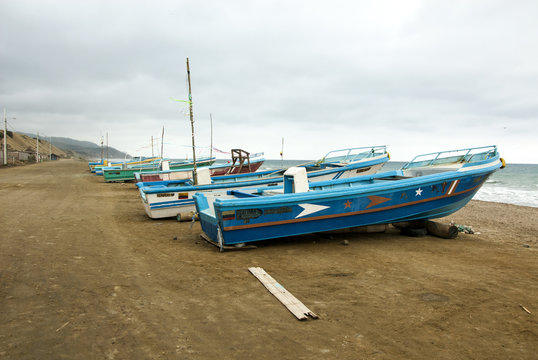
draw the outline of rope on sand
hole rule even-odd
[[[479,232],[475,232],[472,228],[472,226],[463,225],[457,224],[456,225],[454,221],[451,221],[450,225],[456,226],[459,232],[462,232],[466,234],[480,234]]]

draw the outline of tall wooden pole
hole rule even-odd
[[[213,128],[212,115],[210,112],[210,125],[211,135],[210,142],[211,140],[210,147],[210,159],[212,159],[213,141]]]
[[[281,166],[283,169],[283,157],[284,141],[284,137],[282,137],[282,143],[280,155],[281,157]]]
[[[52,149],[51,136],[49,136],[49,160],[52,160]]]
[[[36,147],[36,162],[39,162],[39,132],[37,132]]]
[[[7,125],[6,110],[4,107],[4,128],[3,147],[3,165],[7,165]]]
[[[164,135],[164,127],[163,125],[161,140],[161,162],[163,159],[163,151]]]
[[[192,140],[193,161],[194,181],[194,185],[197,185],[197,168],[196,164],[195,143],[194,123],[193,116],[192,95],[191,90],[190,69],[189,64],[189,60],[187,57],[186,61],[188,81],[188,91],[189,109],[191,126]]]
[[[154,156],[154,147],[153,136],[151,136],[151,143],[152,155],[152,159]]]

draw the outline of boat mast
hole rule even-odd
[[[152,159],[154,156],[154,149],[153,136],[151,136],[151,143],[152,155]]]
[[[101,148],[101,163],[105,164],[104,163],[104,154],[103,139],[102,132],[101,134],[101,144],[100,142]]]
[[[284,141],[284,137],[282,137],[282,143],[280,155],[281,157],[281,168],[283,168],[283,157]]]
[[[189,60],[187,57],[186,62],[187,69],[188,85],[188,95],[189,107],[189,111],[191,126],[192,140],[193,162],[193,171],[194,185],[197,185],[197,168],[196,164],[195,143],[194,123],[193,116],[192,101],[191,86],[190,73]]]
[[[210,159],[212,159],[213,140],[213,126],[212,119],[212,115],[210,112],[210,125],[211,135],[210,152]]]
[[[161,159],[161,163],[163,160],[163,151],[164,135],[164,125],[162,129],[161,144],[161,155],[160,153]]]

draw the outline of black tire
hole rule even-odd
[[[401,229],[401,234],[406,236],[415,237],[421,237],[427,235],[427,229],[425,228],[417,228],[407,227]]]

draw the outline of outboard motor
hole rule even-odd
[[[162,161],[161,165],[161,169],[162,171],[166,171],[170,170],[170,162],[167,160],[163,160],[165,161]]]
[[[208,167],[203,167],[201,168],[197,168],[197,184],[200,185],[206,185],[211,184],[211,180],[210,171]]]
[[[308,178],[305,167],[290,167],[284,174],[284,180],[283,178],[284,186],[284,193],[295,193],[308,192],[309,190]]]

